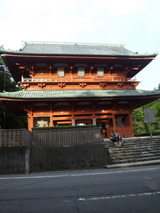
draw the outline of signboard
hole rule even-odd
[[[154,113],[154,110],[152,109],[148,109],[150,108],[144,110],[144,122],[147,123],[155,123],[156,121]]]

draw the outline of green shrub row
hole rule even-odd
[[[47,127],[36,127],[32,128],[32,131],[37,131],[41,130],[39,131],[44,130],[51,130],[66,129],[70,129],[85,128],[89,128],[93,127],[91,128],[96,127],[98,126],[92,125],[81,126],[75,125],[77,126],[61,126]]]

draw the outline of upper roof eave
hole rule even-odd
[[[31,57],[32,56],[79,56],[106,57],[110,57],[114,56],[123,57],[156,57],[157,53],[149,54],[139,54],[137,51],[136,53],[129,50],[125,48],[126,47],[122,44],[117,44],[97,43],[85,43],[65,42],[41,42],[43,41],[35,42],[31,41],[29,42],[25,42],[23,48],[18,51],[2,50],[0,50],[0,54],[7,55],[22,56],[22,55]]]
[[[53,54],[45,53],[47,54],[36,53],[38,54],[34,53],[25,53],[17,52],[0,51],[0,55],[3,57],[9,56],[14,57],[24,57],[22,56],[27,57],[27,56],[30,57],[47,57],[45,56],[53,57],[51,56],[56,57],[57,56],[66,57],[94,57],[92,58],[97,57],[116,57],[125,58],[123,57],[128,58],[146,58],[153,59],[159,54],[157,53],[150,54],[146,54],[130,55],[132,54],[128,55],[117,55],[119,54],[111,55],[98,55],[94,54],[96,55],[82,54],[84,55],[76,54]]]

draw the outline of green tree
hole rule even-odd
[[[158,84],[158,87],[153,90],[160,90],[160,84]]]
[[[0,65],[3,65],[4,63],[2,57],[0,57]]]
[[[0,127],[3,128],[10,129],[27,128],[27,118],[26,116],[22,116],[16,115],[13,113],[7,108],[2,104],[0,104]],[[7,70],[1,57],[0,58],[0,92],[7,91],[11,92],[14,91],[20,90],[16,83],[13,79],[11,75],[8,70]]]
[[[152,124],[152,129],[154,133],[160,134],[160,99],[157,100],[152,102],[148,104],[134,110],[132,115],[134,128],[134,134],[137,135],[142,135],[149,134],[149,130],[148,126],[144,121],[144,110],[148,108],[153,109],[155,114],[156,122]],[[160,90],[160,84],[159,84],[157,89],[154,90]]]
[[[11,91],[15,91],[19,90],[19,88],[14,80],[13,80],[11,75],[5,66],[6,65],[0,65],[0,92],[6,91],[11,92]]]

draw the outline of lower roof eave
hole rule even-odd
[[[6,99],[15,100],[30,100],[28,101],[35,100],[50,100],[55,99],[53,100],[68,99],[97,99],[102,98],[106,99],[106,98],[110,99],[129,98],[127,99],[144,98],[150,98],[154,97],[156,98],[160,98],[160,91],[150,91],[131,89],[112,89],[114,90],[104,89],[87,90],[83,89],[85,90],[23,90],[15,92],[6,92],[0,93],[0,100]]]
[[[66,101],[64,100],[71,101],[85,100],[85,101],[87,100],[85,99],[93,101],[94,100],[125,100],[123,99],[132,100],[141,100],[148,102],[148,103],[155,100],[160,98],[160,93],[158,94],[154,94],[138,95],[133,96],[131,95],[110,96],[90,96],[82,97],[84,96],[72,97],[29,97],[31,98],[25,97],[10,97],[12,96],[4,97],[0,97],[0,101],[6,101],[23,102],[33,102],[45,101],[49,102],[56,101]]]

